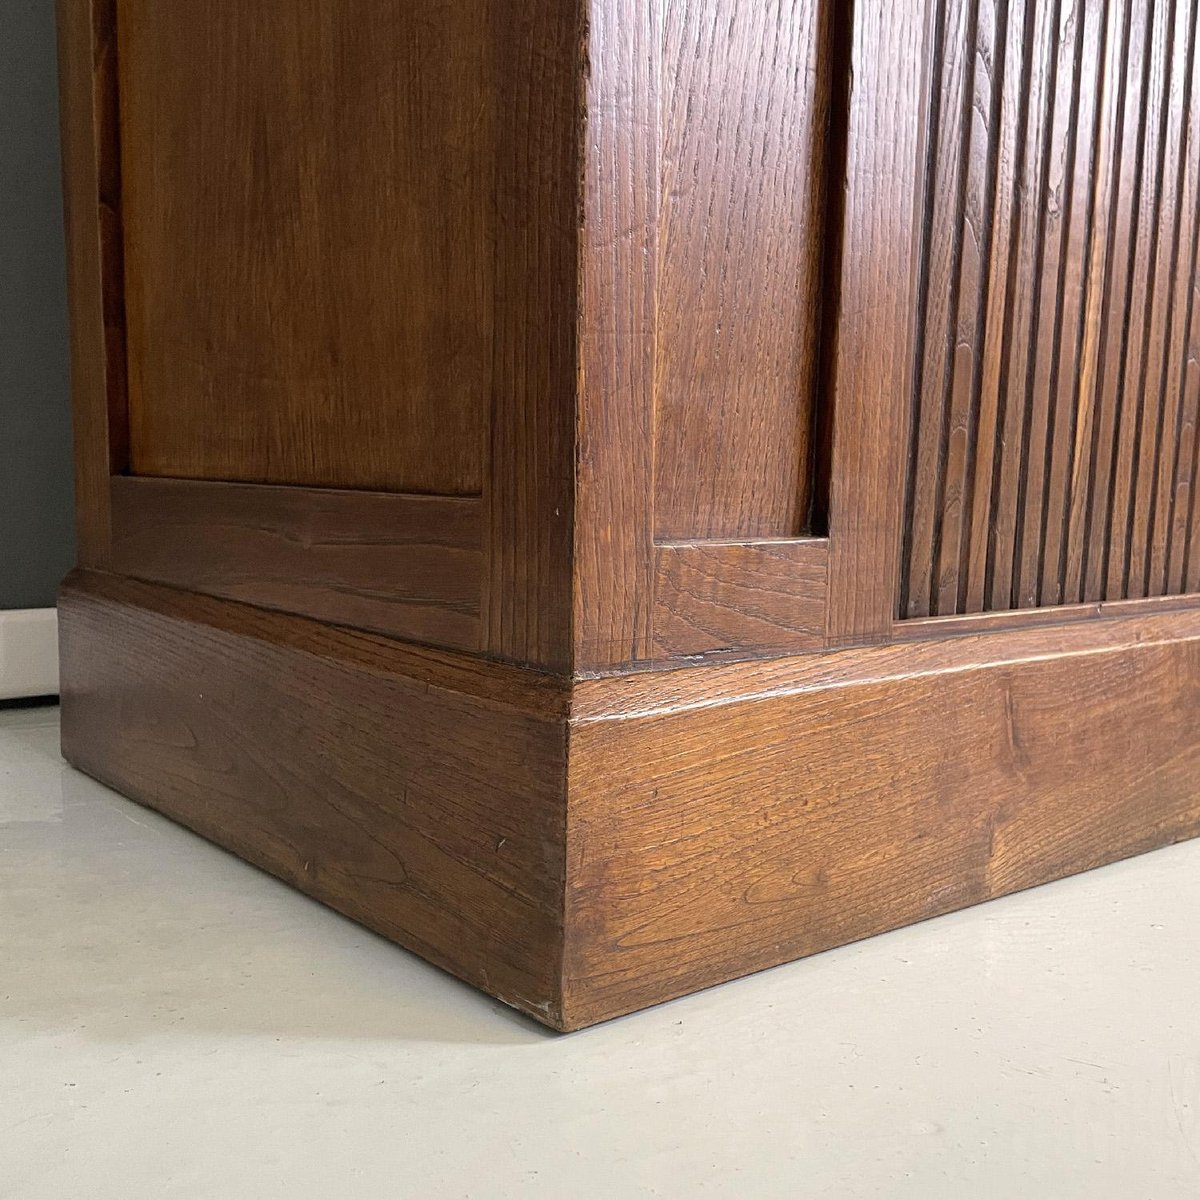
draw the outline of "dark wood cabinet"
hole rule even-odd
[[[762,0],[263,0],[259,1],[60,0],[81,549],[62,595],[64,749],[70,761],[553,1026],[573,1029],[709,984],[1200,833],[1200,304],[1200,52],[1195,6],[1168,0]]]

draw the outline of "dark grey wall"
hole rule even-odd
[[[53,0],[0,0],[0,609],[52,606],[56,587],[73,558],[67,340]]]

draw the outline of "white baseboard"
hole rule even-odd
[[[0,611],[0,701],[33,697],[57,695],[59,691],[57,613],[54,608]]]

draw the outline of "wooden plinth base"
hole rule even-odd
[[[61,614],[64,755],[75,765],[558,1030],[576,1029],[763,968],[1200,834],[1200,613],[1181,611],[752,663],[569,681],[97,573],[75,573],[63,588]]]

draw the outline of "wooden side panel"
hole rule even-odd
[[[118,18],[132,468],[136,474],[459,495],[482,491],[492,387],[496,246],[517,233],[501,220],[496,206],[496,116],[489,5],[479,2],[365,0],[349,6],[312,0],[202,1],[179,5],[147,0],[118,0]]]
[[[394,642],[105,575],[73,575],[61,595],[63,746],[68,761],[439,965],[549,1023],[558,1022],[560,993],[566,741],[562,690],[516,669],[408,650]]]
[[[59,0],[69,235],[80,551],[85,566],[112,567],[111,478],[130,471],[161,480],[178,501],[178,480],[283,481],[284,487],[329,487],[311,501],[250,513],[243,502],[270,492],[242,491],[230,547],[207,535],[195,563],[183,545],[166,554],[174,581],[236,582],[237,593],[314,613],[565,670],[570,665],[575,412],[565,401],[576,389],[581,106],[583,80],[582,5],[548,0],[362,6],[337,14],[310,0],[276,0],[247,9],[214,1],[176,8],[128,0]],[[385,503],[392,494],[443,496],[449,525],[431,529],[435,505],[422,506],[414,528],[388,531],[387,544],[461,547],[454,499],[482,496],[482,588],[456,558],[441,577],[425,561],[401,584],[393,562],[373,599],[348,554],[325,555],[314,575],[283,537],[256,577],[238,549],[308,502],[323,523],[328,505],[361,512],[366,531],[417,512],[411,502]],[[163,518],[182,514],[133,510],[147,491],[122,491],[121,569],[164,578]],[[132,394],[126,384],[126,341],[134,347]],[[407,605],[417,594],[435,600],[428,613]],[[186,517],[193,531],[206,527],[199,511]]]
[[[899,606],[903,618],[1022,609],[1178,593],[1188,590],[1196,445],[1195,395],[1189,393],[1200,202],[1200,106],[1195,4],[1188,0],[947,0],[938,6],[931,54],[930,115],[914,396]]]
[[[715,666],[590,683],[577,690],[571,737],[565,1019],[569,1026],[585,1025],[754,971],[1200,834],[1200,624],[1194,612],[976,639],[877,648],[737,667]],[[1137,703],[1130,703],[1129,681],[1137,680]]]
[[[482,504],[479,500],[117,476],[112,481],[113,540],[111,569],[132,577],[427,643],[474,651],[480,649],[480,607],[483,583]]]
[[[117,77],[113,0],[58,0],[60,103],[69,284],[72,392],[75,448],[76,527],[79,560],[85,566],[104,568],[108,564],[111,539],[109,477],[127,467],[127,428],[124,389],[125,359],[121,270],[120,201],[120,167],[116,133]]]
[[[807,530],[821,305],[822,227],[830,99],[829,5],[814,1],[687,0],[661,8],[660,193],[655,351],[656,534],[662,539],[788,537]]]

